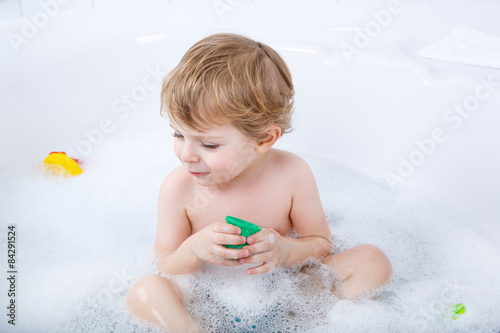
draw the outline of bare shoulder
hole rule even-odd
[[[192,187],[192,182],[189,176],[186,172],[183,166],[179,166],[172,171],[166,176],[161,185],[160,190],[160,197],[173,195],[177,198],[181,200],[182,196],[181,194],[186,193],[186,190]]]
[[[303,158],[296,154],[288,151],[273,148],[270,152],[274,155],[273,158],[277,161],[291,167],[308,167],[307,163]]]
[[[311,169],[306,161],[301,157],[294,153],[282,150],[276,149],[272,149],[274,165],[279,168],[280,174],[284,175],[288,177],[293,177],[294,180],[301,180],[301,179],[310,181],[312,176],[312,179],[314,179]]]
[[[194,184],[191,176],[186,171],[182,165],[173,170],[166,176],[161,185],[158,198],[159,212],[166,210],[168,210],[170,216],[174,212],[176,212],[178,216],[186,216],[186,211],[189,200],[192,196]]]

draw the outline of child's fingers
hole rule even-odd
[[[221,222],[212,224],[212,231],[220,233],[223,233],[236,235],[240,235],[241,231],[239,227],[226,223]]]
[[[268,233],[266,229],[264,229],[252,235],[247,238],[247,243],[250,244],[254,244],[262,241]]]
[[[254,275],[266,273],[274,269],[274,266],[268,263],[263,263],[263,264],[258,266],[247,269],[246,272],[249,275]]]
[[[244,249],[248,249],[251,255],[245,258],[240,259],[240,263],[263,263],[256,267],[250,268],[247,270],[247,274],[252,275],[265,273],[270,271],[279,266],[280,256],[280,249],[278,244],[280,236],[277,232],[272,229],[264,229],[259,232],[248,237],[246,242],[250,245],[245,246]]]
[[[245,244],[246,240],[247,239],[243,236],[235,235],[231,234],[219,233],[215,233],[213,236],[212,240],[214,244],[219,245],[240,245]]]
[[[211,259],[213,259],[213,261],[217,261],[217,259],[238,259],[245,258],[250,255],[250,252],[246,249],[235,249],[227,248],[223,246],[219,245],[216,245],[212,250]]]
[[[253,244],[257,243],[262,242],[273,244],[275,243],[276,239],[279,235],[277,232],[272,229],[262,229],[262,230],[248,237],[247,240],[248,244]]]
[[[263,253],[255,254],[241,259],[240,261],[242,264],[251,263],[259,263],[270,262],[273,260],[273,256],[272,252],[265,252]]]
[[[272,251],[276,244],[277,237],[275,231],[271,229],[264,229],[259,232],[248,237],[246,241],[249,245],[245,246],[252,254],[256,254],[269,251]]]
[[[274,243],[264,242],[266,241],[262,241],[251,245],[246,245],[245,248],[249,250],[249,252],[255,255],[261,253],[271,251],[274,247]]]
[[[244,258],[250,255],[250,251],[247,249],[235,249],[227,248],[222,245],[240,245],[245,243],[246,239],[245,237],[239,235],[240,230],[238,227],[223,223],[214,223],[197,234],[197,240],[194,244],[193,250],[195,255],[202,261],[217,265],[228,266],[232,266],[241,265],[239,259]]]
[[[203,261],[213,265],[228,266],[237,266],[241,265],[240,259],[249,252],[242,251],[244,252],[232,251],[219,251],[218,253],[219,255],[206,251],[202,257],[200,257]]]

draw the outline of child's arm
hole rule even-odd
[[[290,213],[290,218],[298,238],[293,238],[281,236],[272,229],[264,229],[260,232],[247,238],[247,242],[251,245],[246,246],[252,254],[252,256],[239,260],[243,263],[263,263],[258,266],[247,270],[247,274],[259,274],[267,272],[279,266],[288,267],[299,264],[312,257],[320,259],[330,254],[330,232],[321,202],[316,182],[311,170],[305,161],[295,156],[287,172],[292,186],[292,205]]]
[[[154,250],[158,257],[157,266],[160,273],[174,275],[192,273],[199,271],[205,261],[217,265],[230,266],[241,265],[236,259],[249,256],[249,251],[241,249],[228,249],[219,244],[241,244],[245,243],[245,238],[239,235],[241,230],[237,227],[226,223],[215,223],[192,235],[191,225],[186,213],[186,203],[190,202],[189,197],[191,192],[187,191],[188,186],[185,182],[186,177],[181,177],[185,171],[179,168],[170,173],[161,186],[158,205],[158,222]]]

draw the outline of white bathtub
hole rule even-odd
[[[2,212],[2,234],[12,222],[19,228],[19,255],[35,250],[25,233],[39,231],[32,223],[42,215],[50,242],[58,242],[61,236],[71,253],[71,238],[79,232],[88,233],[83,226],[68,229],[68,233],[59,234],[64,222],[51,222],[51,211],[24,200],[26,192],[16,192],[20,183],[37,193],[54,186],[70,186],[70,193],[80,180],[67,185],[47,184],[35,174],[39,164],[50,151],[62,151],[84,160],[90,174],[96,176],[90,183],[103,185],[105,193],[137,186],[146,193],[140,213],[154,219],[156,190],[165,172],[176,163],[170,149],[169,132],[159,114],[160,81],[194,42],[213,32],[228,31],[244,34],[268,44],[280,52],[290,66],[296,87],[295,131],[283,137],[277,146],[295,151],[316,160],[335,158],[393,193],[427,193],[457,212],[461,221],[481,239],[479,243],[498,252],[500,208],[500,155],[498,147],[500,140],[500,70],[435,61],[418,57],[419,50],[450,33],[458,23],[500,37],[499,3],[492,1],[335,1],[199,1],[189,5],[175,1],[120,2],[116,1],[43,1],[19,7],[12,1],[0,3],[0,8],[12,10],[12,15],[1,15],[0,30],[4,38],[0,39],[1,163],[4,205],[11,206]],[[66,264],[76,269],[71,278],[77,278],[85,269],[55,250],[60,261],[53,272],[48,272],[28,257],[19,257],[20,280],[31,281],[23,272],[43,272],[45,281],[51,286]],[[351,57],[346,57],[339,45],[355,44],[356,34],[374,22],[381,11],[391,12],[386,25],[369,37],[369,45]],[[448,110],[471,96],[486,80],[493,89],[468,118],[450,120]],[[87,291],[109,291],[121,267],[128,267],[122,257],[111,275],[106,269],[107,259],[96,264],[101,275],[93,276],[97,282],[80,287],[76,300]],[[26,301],[18,306],[27,311],[43,304],[42,298],[50,304],[58,304],[48,295],[41,297],[44,284],[40,282],[32,287],[20,283],[19,289]],[[42,322],[42,331],[50,331],[64,315],[54,314],[55,322],[43,315],[19,314],[18,323],[28,331]],[[109,227],[95,242],[97,248],[102,241],[106,252],[124,246]],[[156,175],[140,185],[140,179],[128,184],[115,175],[119,170],[142,174],[152,171]],[[68,211],[83,212],[80,201],[66,192],[57,195]],[[141,246],[153,241],[154,221],[149,221],[140,241],[132,242]],[[89,269],[96,257],[83,255],[82,260]],[[99,167],[108,155],[114,160],[100,172]],[[320,168],[319,181],[328,181],[328,172]],[[106,208],[87,202],[96,211],[109,214]],[[121,230],[120,235],[129,240],[135,237]],[[57,297],[66,298],[69,287]],[[26,206],[28,219],[19,210]],[[40,241],[39,246],[46,248],[51,245]],[[93,232],[101,233],[97,223]],[[73,304],[67,298],[62,304]]]

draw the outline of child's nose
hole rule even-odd
[[[196,148],[194,147],[190,144],[185,144],[182,150],[181,154],[181,158],[182,162],[187,163],[197,163],[200,161],[200,157],[197,153]]]

